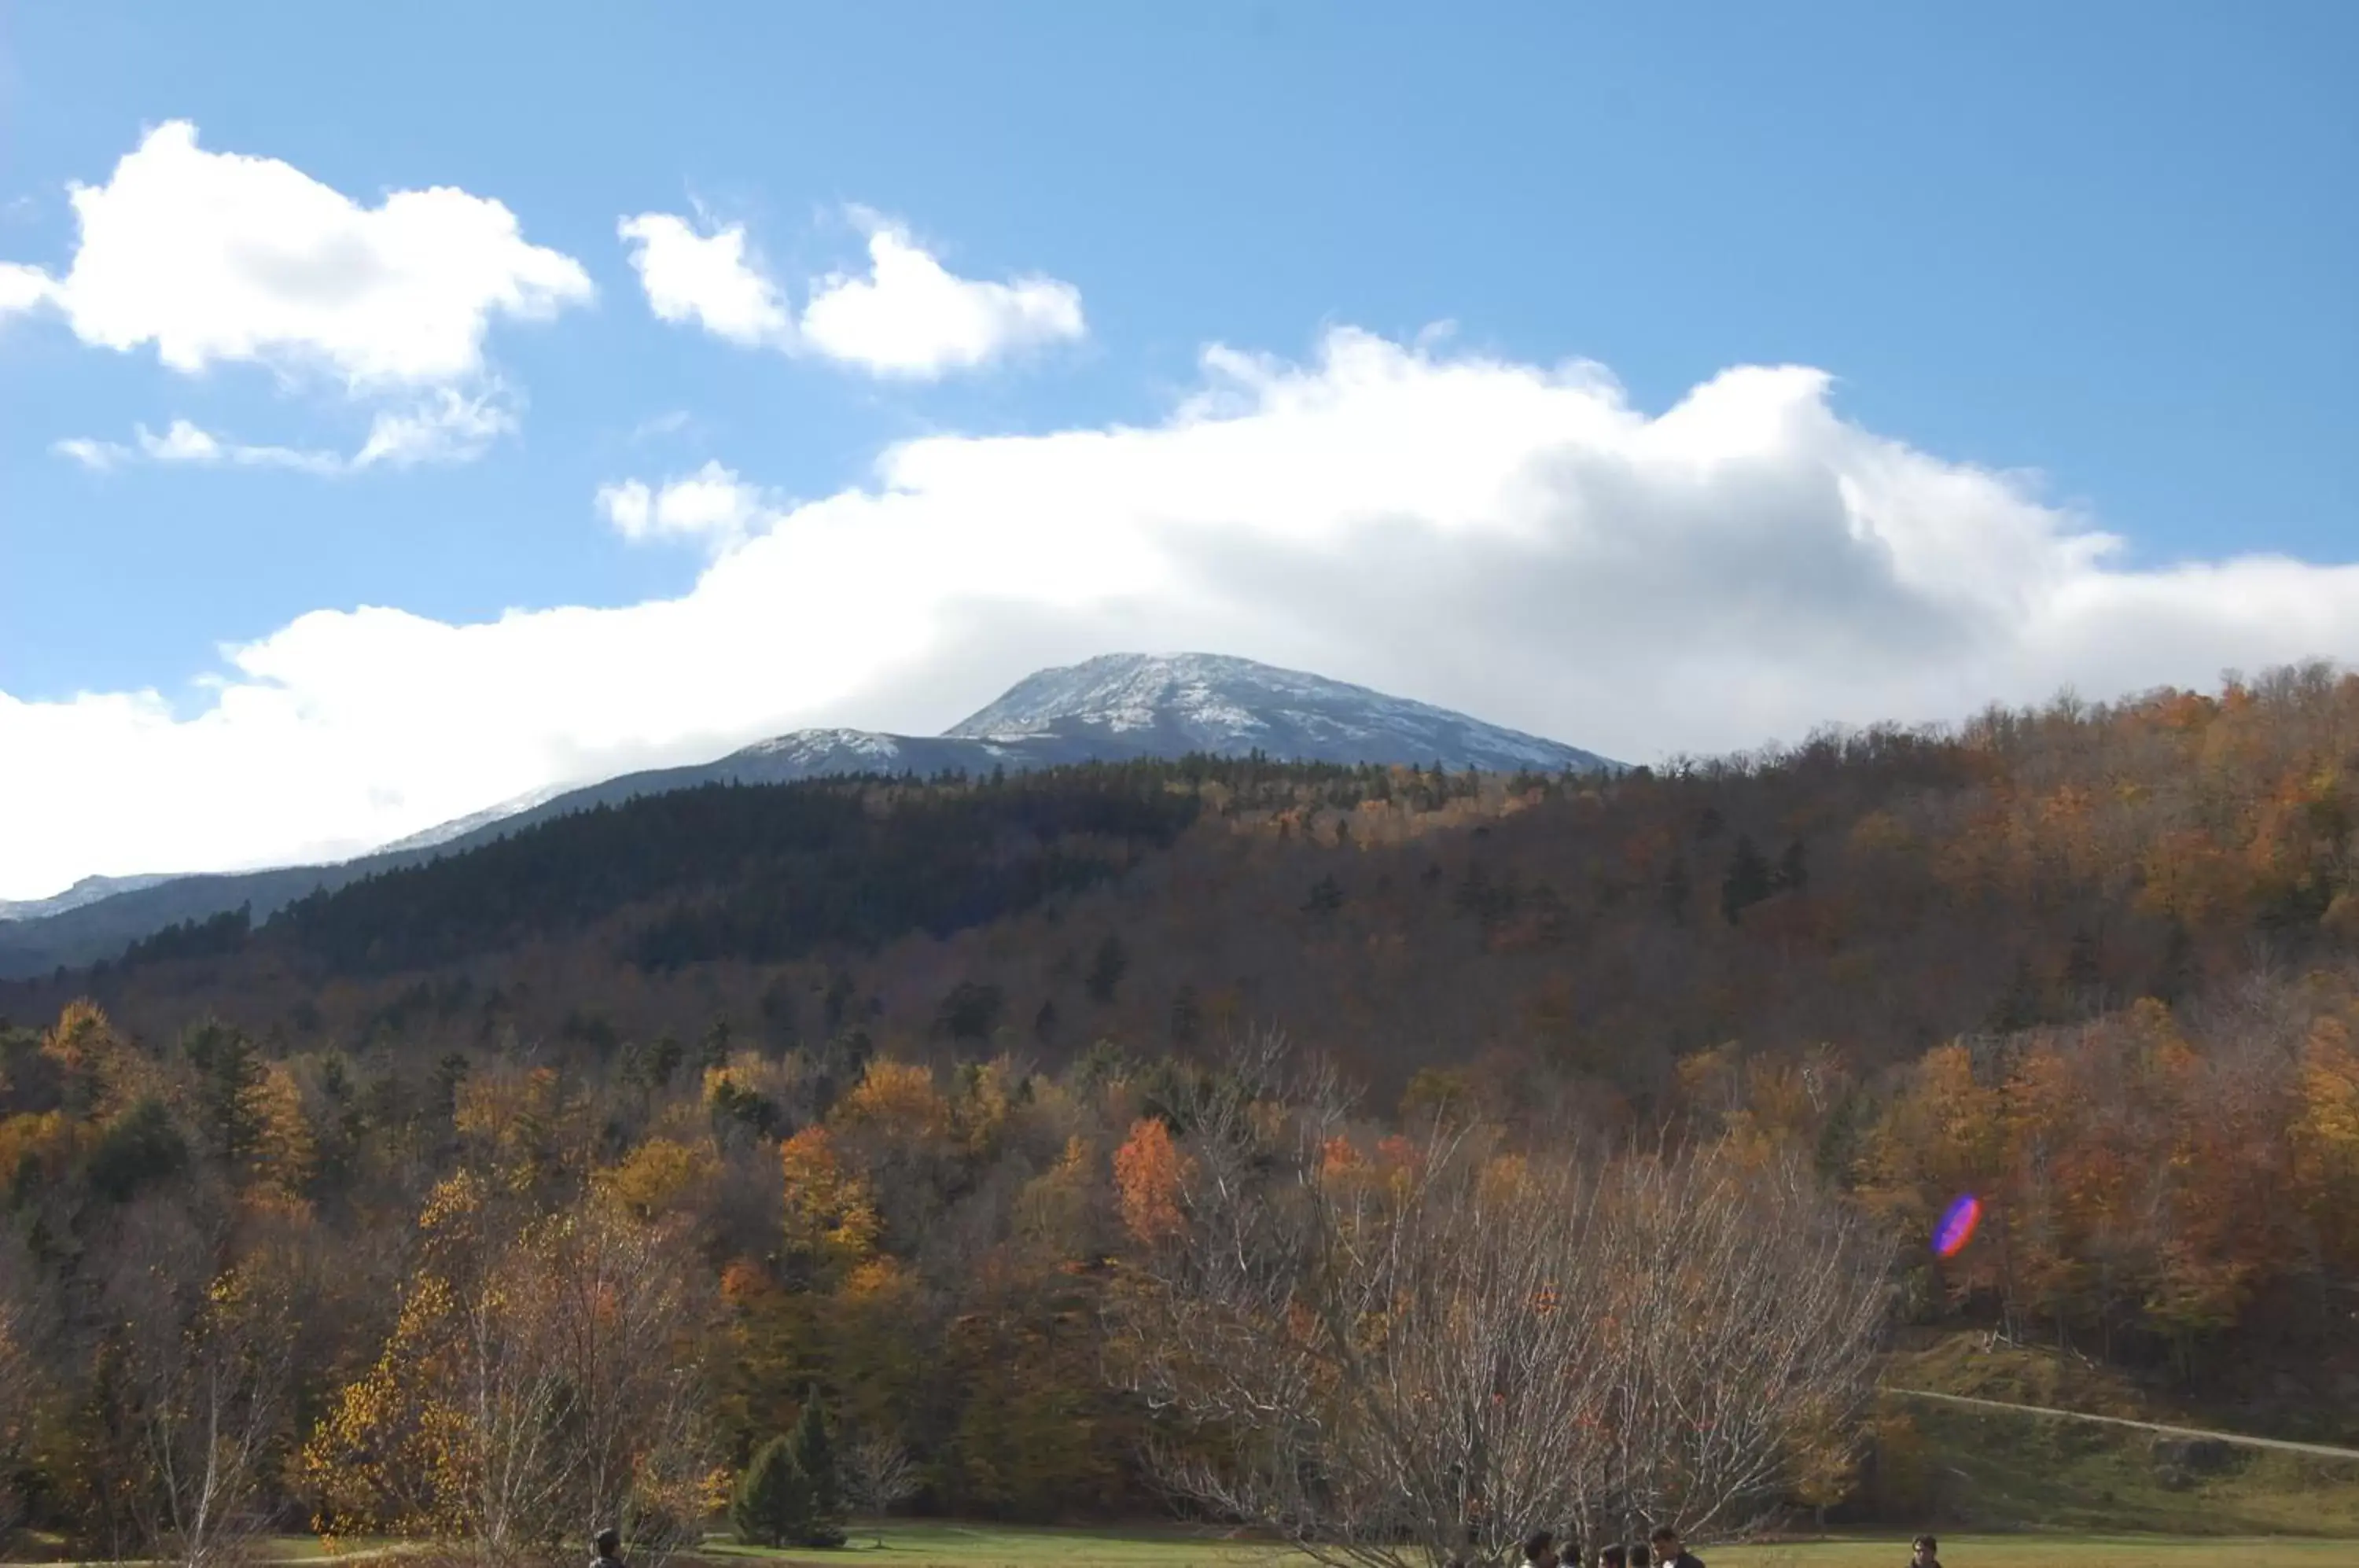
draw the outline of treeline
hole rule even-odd
[[[879,780],[687,792],[542,825],[498,844],[320,897],[242,936],[230,918],[103,972],[0,989],[0,1009],[42,1018],[87,992],[132,1027],[164,1030],[206,1010],[310,1047],[495,1050],[506,1038],[596,1044],[697,1038],[717,1023],[782,1044],[822,1042],[846,1017],[905,1053],[940,1043],[952,993],[995,993],[993,1041],[1058,1062],[1105,1038],[1138,1052],[1182,1050],[1249,1015],[1280,1023],[1394,1094],[1444,1040],[1516,1070],[1595,1080],[1641,1102],[1667,1092],[1677,1059],[1734,1040],[1758,1051],[1833,1043],[1867,1063],[1899,1062],[1961,1033],[2070,1024],[2147,996],[2174,1000],[2246,969],[2257,949],[2291,964],[2350,950],[2359,932],[2351,840],[2359,795],[2359,680],[2288,670],[2210,696],[2171,691],[2116,705],[1992,713],[1951,734],[1886,729],[1821,736],[1785,751],[1614,776],[1507,779],[1402,769],[1310,769],[1211,759],[929,784]]]
[[[946,931],[984,922],[1115,874],[1141,850],[1167,847],[1197,810],[1193,797],[1167,788],[1158,769],[1097,766],[1051,774],[994,778],[970,786],[831,780],[777,786],[717,785],[647,797],[555,820],[458,856],[393,871],[296,902],[274,916],[255,940],[282,945],[324,975],[419,969],[590,926],[624,910],[647,915],[623,947],[626,961],[655,971],[728,958],[760,963],[800,956],[823,941],[864,948],[911,931]]]
[[[679,1535],[720,1508],[738,1470],[821,1403],[853,1488],[929,1511],[1037,1520],[1151,1514],[1169,1495],[1142,1466],[1160,1418],[1106,1382],[1111,1293],[1171,1231],[1174,1167],[1235,1093],[1216,1064],[1099,1048],[1054,1074],[1002,1056],[934,1067],[885,1054],[854,1030],[821,1048],[748,1049],[723,1040],[585,1062],[548,1056],[354,1059],[336,1051],[276,1054],[234,1029],[201,1022],[170,1042],[134,1040],[87,1005],[1,1040],[0,1470],[16,1517],[109,1556],[179,1548],[191,1530],[275,1529],[529,1541],[557,1514],[489,1518],[479,1482],[522,1432],[558,1432],[547,1497],[569,1530],[594,1508]],[[1478,1073],[1429,1069],[1393,1109],[1336,1096],[1329,1168],[1410,1169],[1435,1133],[1556,1159],[1628,1149],[1704,1151],[1726,1167],[1810,1171],[1890,1247],[1902,1322],[1986,1322],[2196,1374],[2234,1365],[2257,1332],[2321,1366],[2343,1345],[2359,1272],[2359,992],[2349,975],[2253,981],[2174,1009],[2151,1001],[2078,1029],[1954,1044],[1879,1073],[1823,1050],[1791,1057],[1715,1051],[1684,1060],[1657,1122],[1574,1135],[1542,1104],[1489,1108]],[[1908,1507],[1858,1487],[1856,1432],[1819,1431],[1787,1497],[1816,1508]],[[1986,1203],[1982,1236],[1947,1264],[1925,1248],[1930,1218],[1962,1191]],[[192,1476],[223,1482],[223,1433],[234,1438],[236,1506],[198,1509]]]
[[[2201,693],[1989,714],[1954,732],[1832,734],[1783,752],[1600,778],[1523,779],[1199,760],[1031,776],[692,792],[584,816],[325,898],[251,931],[234,917],[158,941],[108,971],[6,990],[0,1099],[14,1377],[39,1390],[0,1399],[22,1507],[100,1550],[152,1530],[153,1346],[184,1344],[234,1269],[278,1268],[299,1306],[261,1497],[282,1524],[332,1504],[298,1456],[399,1331],[432,1225],[468,1181],[490,1195],[469,1268],[557,1269],[595,1225],[660,1227],[709,1301],[712,1380],[693,1400],[730,1465],[824,1398],[847,1451],[908,1456],[925,1508],[1032,1519],[1127,1513],[1157,1503],[1135,1461],[1146,1415],[1103,1387],[1093,1326],[1125,1236],[1113,1161],[1142,1118],[1184,1129],[1219,1042],[1262,1020],[1367,1087],[1370,1128],[1457,1117],[1530,1145],[1614,1145],[1637,1130],[1794,1151],[1904,1246],[1908,1313],[1992,1323],[2226,1388],[2260,1363],[2312,1366],[2344,1354],[2359,1272],[2359,1083],[2349,970],[2359,919],[2359,680],[2307,668]],[[1983,1236],[1954,1267],[1930,1261],[1922,1228],[1963,1191],[1986,1201]],[[669,931],[688,945],[657,964],[644,944]]]

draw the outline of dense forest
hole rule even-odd
[[[861,779],[688,791],[590,812],[300,902],[256,926],[239,914],[158,934],[97,970],[0,988],[0,1508],[103,1553],[200,1531],[234,1428],[237,1518],[350,1534],[489,1530],[457,1504],[448,1434],[484,1345],[591,1345],[643,1445],[591,1495],[687,1516],[718,1508],[738,1469],[821,1407],[854,1489],[875,1504],[1026,1519],[1134,1515],[1168,1506],[1143,1458],[1155,1417],[1104,1376],[1114,1293],[1162,1231],[1158,1195],[1221,1089],[1233,1042],[1273,1027],[1351,1090],[1342,1137],[1380,1167],[1411,1138],[1475,1131],[1506,1148],[1680,1150],[1808,1173],[1888,1245],[1897,1321],[1985,1323],[2202,1388],[2288,1360],[2318,1369],[2312,1430],[2351,1436],[2352,1404],[2329,1398],[2359,1333],[2359,678],[2309,667],[2197,693],[1988,713],[1955,730],[1828,734],[1788,750],[1599,777],[1515,778],[1203,758],[987,779]],[[1818,1465],[1780,1482],[1797,1503],[1905,1509],[1855,1466]],[[1926,1248],[1932,1217],[1962,1192],[1984,1198],[1984,1234],[1949,1263]],[[195,1388],[214,1401],[204,1443],[189,1435]]]

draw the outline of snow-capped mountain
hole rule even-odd
[[[1050,737],[1133,755],[1263,752],[1276,758],[1356,763],[1431,764],[1503,771],[1611,768],[1614,764],[1591,752],[1473,720],[1456,713],[1329,679],[1224,656],[1117,654],[1038,672],[949,731],[947,735],[1018,743]]]
[[[1586,751],[1343,682],[1229,657],[1188,653],[1169,655],[1116,654],[1037,672],[939,737],[912,737],[840,728],[802,730],[752,744],[713,762],[633,773],[583,787],[535,791],[388,844],[370,855],[337,865],[132,881],[147,884],[65,904],[71,892],[0,927],[0,979],[87,964],[164,926],[246,908],[256,921],[311,891],[465,849],[558,816],[647,795],[713,783],[760,784],[845,774],[1016,771],[1089,761],[1258,751],[1275,759],[1544,771],[1615,769],[1619,765]]]
[[[0,900],[0,921],[34,920],[64,912],[124,893],[152,887],[172,879],[168,873],[122,877],[92,876],[84,877],[61,892],[43,898],[22,900]]]

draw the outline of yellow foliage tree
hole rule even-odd
[[[2359,1051],[2354,1051],[2348,1029],[2337,1019],[2321,1019],[2306,1041],[2299,1077],[2299,1106],[2288,1129],[2294,1186],[2302,1209],[2323,1251],[2347,1267],[2359,1266]]]
[[[323,1535],[364,1530],[443,1541],[488,1566],[543,1553],[590,1519],[617,1521],[645,1556],[660,1556],[692,1536],[711,1501],[712,1468],[698,1408],[696,1359],[706,1318],[691,1254],[677,1227],[638,1223],[618,1204],[595,1200],[539,1216],[506,1211],[484,1180],[465,1171],[439,1184],[420,1215],[420,1260],[390,1334],[371,1367],[340,1391],[303,1451],[304,1475],[323,1504],[315,1524]]]
[[[946,1138],[952,1127],[950,1104],[935,1086],[931,1073],[924,1066],[880,1059],[870,1063],[861,1082],[839,1104],[830,1120],[843,1127],[871,1127],[913,1142]]]
[[[650,1221],[688,1214],[700,1194],[709,1189],[720,1171],[719,1157],[710,1138],[689,1141],[656,1136],[636,1146],[619,1164],[600,1171],[594,1179],[597,1192],[641,1221]]]
[[[866,1183],[843,1165],[827,1128],[813,1126],[783,1142],[780,1156],[785,1189],[784,1240],[788,1265],[813,1279],[837,1279],[864,1261],[875,1252],[880,1226]]]
[[[1114,1156],[1114,1173],[1119,1204],[1125,1225],[1136,1240],[1151,1245],[1178,1233],[1185,1224],[1178,1201],[1187,1172],[1185,1160],[1162,1120],[1149,1117],[1134,1122],[1128,1137]]]

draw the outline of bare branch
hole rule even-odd
[[[1333,1098],[1279,1096],[1283,1064],[1265,1050],[1229,1075],[1185,1140],[1184,1228],[1147,1250],[1129,1269],[1114,1311],[1119,1376],[1169,1418],[1176,1435],[1155,1458],[1165,1483],[1212,1510],[1278,1531],[1318,1561],[1351,1568],[1505,1562],[1531,1528],[1571,1524],[1588,1535],[1670,1521],[1691,1532],[1740,1528],[1795,1475],[1799,1458],[1841,1439],[1858,1406],[1883,1302],[1875,1247],[1799,1169],[1740,1170],[1723,1156],[1625,1156],[1594,1166],[1567,1156],[1523,1157],[1475,1134],[1368,1150],[1348,1141]]]

